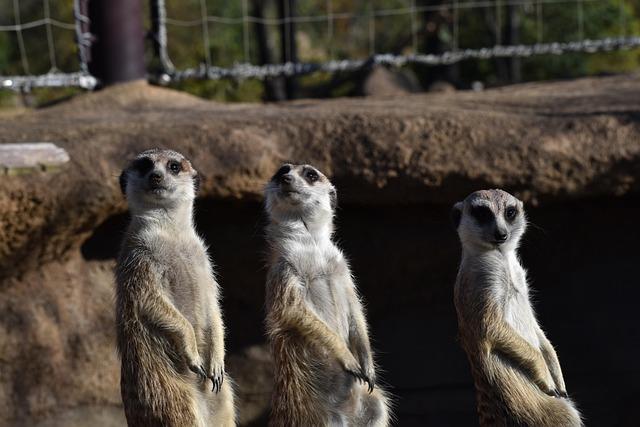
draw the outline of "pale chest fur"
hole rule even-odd
[[[525,271],[521,266],[514,252],[510,252],[505,254],[502,260],[503,266],[503,271],[506,275],[506,281],[500,284],[501,289],[496,291],[499,295],[503,305],[503,310],[505,321],[511,326],[525,339],[534,347],[540,348],[540,341],[538,335],[538,328],[533,309],[531,305],[528,286]]]
[[[289,245],[286,257],[300,277],[306,302],[311,309],[335,331],[347,341],[349,333],[350,301],[349,295],[353,292],[349,269],[346,261],[340,250],[330,242],[323,244],[304,242],[297,242]]]
[[[194,232],[178,235],[159,232],[148,238],[146,243],[152,247],[152,252],[157,258],[157,264],[164,267],[161,272],[162,284],[167,296],[178,310],[195,326],[204,326],[210,322],[211,307],[217,303],[217,285],[206,249],[202,241]]]

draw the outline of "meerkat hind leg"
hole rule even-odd
[[[217,400],[217,404],[214,411],[211,413],[209,418],[211,421],[209,425],[219,427],[232,427],[236,425],[235,414],[235,410],[233,390],[229,378],[225,374],[225,379],[221,388],[217,394],[213,394],[211,398]]]
[[[377,427],[385,427],[389,425],[389,412],[386,401],[386,398],[380,390],[376,389],[370,394],[364,386],[356,391],[355,401],[351,402],[351,421],[350,425],[356,426]]]
[[[389,410],[387,405],[386,398],[379,390],[375,390],[370,394],[364,391],[363,408],[363,421],[367,422],[366,426],[379,427],[385,427],[389,425]]]

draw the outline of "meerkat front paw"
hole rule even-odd
[[[546,374],[542,374],[538,377],[533,379],[535,384],[538,386],[541,391],[550,396],[557,397],[557,388],[553,379],[550,372],[547,371]]]
[[[371,393],[373,392],[375,386],[376,376],[374,367],[372,362],[368,362],[362,367],[362,371],[364,379],[368,386],[368,392]]]
[[[195,373],[199,377],[201,381],[205,381],[207,378],[206,372],[203,366],[203,364],[199,356],[197,357],[189,360],[188,362],[188,366],[191,371]]]
[[[343,362],[343,367],[346,372],[353,376],[362,384],[367,384],[370,394],[373,390],[375,378],[375,373],[371,364],[371,367],[363,368],[359,362],[350,354],[351,357],[344,361]]]
[[[566,391],[563,391],[555,389],[553,390],[547,393],[547,394],[553,397],[560,398],[568,398],[568,395]]]
[[[359,363],[350,352],[346,357],[341,363],[345,371],[352,375],[361,382],[364,381],[364,374]]]
[[[558,397],[558,391],[555,386],[553,382],[546,381],[542,380],[537,384],[540,389],[546,394],[553,397]]]
[[[569,396],[564,392],[558,391],[557,389],[553,389],[552,391],[546,392],[546,394],[552,397],[559,398],[566,398]]]
[[[212,381],[212,393],[214,390],[217,394],[220,390],[224,380],[225,371],[224,362],[219,363],[211,362],[207,377]]]

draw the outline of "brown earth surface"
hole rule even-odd
[[[260,425],[265,418],[270,390],[270,360],[261,329],[263,291],[261,190],[282,161],[311,162],[334,179],[342,208],[338,214],[339,232],[369,305],[369,315],[389,387],[399,396],[397,408],[401,425],[420,425],[425,421],[453,420],[451,425],[468,425],[474,411],[467,366],[454,341],[455,324],[449,296],[458,255],[455,237],[446,227],[448,206],[479,187],[503,187],[526,201],[538,226],[557,231],[550,237],[539,237],[523,249],[538,276],[553,282],[564,262],[580,262],[584,275],[568,272],[561,280],[565,287],[541,284],[542,314],[553,320],[548,327],[574,367],[567,366],[586,402],[602,402],[590,387],[595,380],[604,381],[579,356],[588,349],[579,343],[574,327],[590,320],[577,314],[566,316],[560,301],[605,317],[612,314],[601,307],[597,283],[614,264],[622,287],[613,294],[621,297],[637,279],[632,273],[635,262],[640,181],[640,76],[632,75],[516,86],[488,91],[404,96],[400,98],[356,98],[318,101],[304,100],[279,104],[219,104],[138,82],[88,94],[45,109],[0,115],[0,143],[50,141],[66,149],[72,161],[59,172],[0,177],[0,419],[11,425],[121,425],[118,360],[114,344],[112,267],[126,219],[126,205],[119,191],[117,177],[129,157],[149,147],[175,148],[191,159],[203,178],[197,215],[198,227],[211,245],[225,293],[224,306],[229,325],[229,368],[237,383],[241,423]],[[622,362],[639,354],[632,344],[609,359],[603,353],[597,362],[616,365],[616,376],[631,373]],[[616,334],[594,328],[611,339],[640,335],[621,317]],[[624,426],[625,415],[613,405],[586,411],[597,419],[615,411]],[[583,306],[575,305],[578,282],[590,282]],[[556,242],[556,263],[545,262],[545,245]],[[638,392],[638,386],[628,383],[617,403]],[[434,354],[429,345],[437,336],[448,344]],[[606,264],[599,246],[613,238]],[[429,333],[416,344],[414,331]],[[601,234],[591,230],[606,224]]]

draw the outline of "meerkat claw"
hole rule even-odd
[[[567,392],[563,392],[556,389],[552,389],[544,393],[552,397],[559,398],[564,398],[568,397],[566,393]]]
[[[358,383],[362,384],[366,381],[365,380],[360,372],[356,371],[348,370],[347,372],[353,376],[354,376]]]
[[[210,391],[214,392],[214,390],[217,394],[220,390],[222,385],[223,379],[223,375],[218,372],[217,372],[208,377],[211,380],[212,384],[212,390]]]
[[[189,369],[197,375],[198,375],[201,381],[205,381],[207,377],[207,376],[202,366],[195,365],[191,365],[190,367],[189,365]]]
[[[374,382],[371,380],[367,380],[368,386],[368,391],[370,395],[373,392],[374,388]]]

